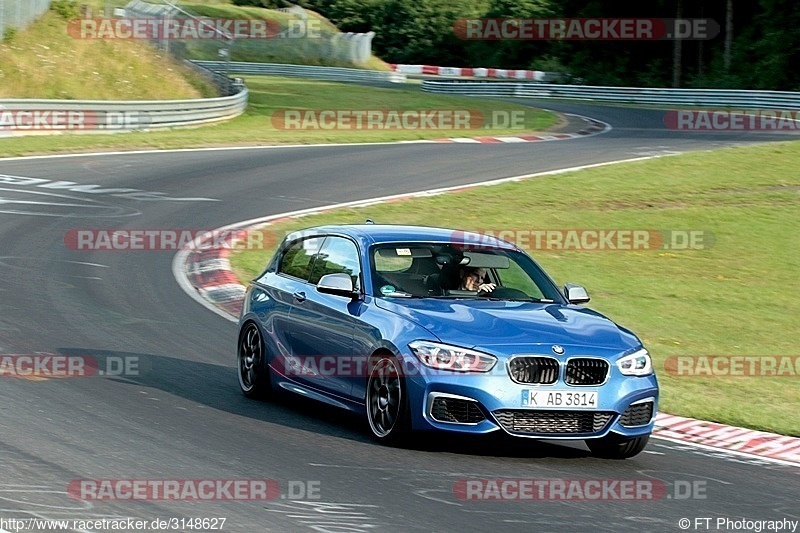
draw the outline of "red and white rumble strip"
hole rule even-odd
[[[508,79],[516,79],[540,81],[544,81],[546,74],[544,71],[521,70],[489,68],[472,68],[448,67],[425,65],[390,64],[390,67],[396,72],[407,74],[466,77]]]
[[[656,420],[654,436],[682,442],[687,442],[724,450],[738,452],[743,454],[780,460],[800,465],[800,438],[785,436],[777,434],[731,426],[684,417],[659,413]]]

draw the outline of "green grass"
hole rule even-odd
[[[169,99],[197,98],[215,96],[213,87],[177,61],[162,56],[146,43],[133,41],[76,39],[67,34],[67,20],[50,11],[26,29],[18,31],[12,38],[0,44],[0,98],[95,99],[108,100]]]
[[[314,11],[306,10],[307,19],[309,23],[309,32],[319,32],[317,37],[295,37],[288,39],[248,40],[239,39],[232,48],[231,61],[315,65],[354,68],[382,71],[391,71],[390,65],[372,54],[364,63],[354,63],[343,57],[347,48],[333,42],[333,37],[341,32],[332,22]],[[184,5],[188,11],[201,16],[228,18],[258,18],[276,21],[284,32],[299,20],[297,16],[279,11],[253,7],[214,5],[201,6],[195,2],[190,5]],[[194,59],[218,60],[218,46],[195,41],[187,46],[187,57]]]
[[[570,281],[584,283],[593,298],[591,306],[636,332],[653,354],[662,387],[661,411],[800,437],[800,377],[677,377],[663,370],[666,357],[678,355],[798,355],[797,339],[800,335],[800,305],[795,292],[800,265],[800,181],[800,143],[794,142],[689,154],[611,166],[425,198],[329,212],[270,227],[273,241],[289,230],[326,223],[361,222],[366,218],[387,223],[431,224],[468,230],[491,229],[613,229],[702,230],[714,234],[715,241],[709,249],[688,251],[565,251],[533,250],[533,255],[560,284]],[[231,261],[241,280],[248,280],[262,270],[272,252],[247,251],[234,254]]]
[[[73,13],[64,18],[50,10],[26,29],[10,31],[7,39],[0,43],[0,98],[18,98],[126,100],[156,100],[185,99],[217,96],[211,84],[177,60],[160,52],[148,43],[134,40],[78,39],[68,34],[68,19],[80,17],[76,6]],[[330,52],[327,39],[271,39],[264,41],[239,40],[233,48],[233,60],[356,66],[336,59],[327,60],[324,56]],[[226,18],[266,18],[278,21],[283,28],[293,16],[278,11],[234,6],[224,1],[183,3],[186,9],[199,15]],[[176,57],[218,59],[219,41],[171,42],[171,50]],[[75,5],[88,5],[91,17],[100,17],[126,4],[126,0],[83,0]],[[309,18],[318,21],[322,34],[329,36],[339,32],[330,22],[310,11]],[[362,67],[387,71],[389,66],[372,56]]]
[[[457,136],[498,135],[547,130],[560,120],[554,114],[512,104],[424,94],[413,84],[387,89],[271,77],[252,77],[247,79],[251,93],[250,105],[244,115],[227,123],[199,128],[182,128],[166,131],[121,133],[113,135],[95,135],[66,132],[58,135],[1,138],[0,157],[68,152],[280,144],[346,142],[372,142],[429,139]],[[137,41],[76,39],[67,34],[66,19],[51,11],[31,26],[0,45],[0,98],[98,99],[143,100],[201,98],[215,95],[212,86],[181,64],[161,55],[150,45]],[[522,112],[525,116],[523,127],[518,129],[418,130],[384,130],[287,131],[275,127],[270,120],[273,112],[280,109],[343,110],[425,110],[430,109],[477,110],[489,117],[493,110]],[[194,2],[191,9],[215,16],[266,16],[266,10],[242,8],[219,2]],[[125,5],[124,0],[86,0],[92,17],[102,16],[104,10]],[[372,68],[385,69],[386,65],[373,56],[368,65]],[[330,23],[321,19],[326,32],[337,31]],[[288,16],[278,12],[267,12],[276,18]]]
[[[360,130],[292,131],[276,129],[270,119],[273,112],[278,109],[347,110],[369,109],[476,109],[489,116],[493,110],[521,111],[525,113],[525,131],[544,131],[558,121],[557,116],[549,112],[497,101],[483,101],[470,98],[433,95],[422,93],[412,85],[394,89],[386,89],[330,82],[317,82],[296,78],[264,77],[250,77],[245,80],[250,90],[250,105],[243,116],[222,124],[197,128],[182,128],[160,132],[137,132],[106,135],[67,134],[54,136],[0,139],[0,156],[14,156],[47,153],[101,150],[157,149],[216,146],[346,142],[372,142],[440,138],[452,136],[468,136],[511,133],[519,133],[519,130],[502,129],[452,130]]]
[[[361,64],[353,63],[346,56],[345,51],[347,47],[332,40],[334,36],[341,33],[335,25],[314,11],[306,10],[308,31],[317,35],[298,35],[294,32],[292,38],[278,38],[262,40],[238,39],[233,46],[231,57],[232,61],[257,62],[290,63],[375,69],[380,70],[390,70],[387,64],[372,55],[367,62]],[[284,33],[291,28],[297,32],[298,16],[288,13],[256,7],[218,4],[187,2],[180,5],[187,11],[198,16],[228,19],[265,19],[277,24]],[[178,44],[183,47],[182,54],[188,58],[195,59],[218,60],[219,42],[197,40]]]
[[[307,17],[317,23],[323,39],[307,39],[303,38],[258,40],[238,40],[233,48],[232,61],[292,63],[360,68],[376,70],[390,70],[389,66],[374,55],[364,64],[353,64],[348,61],[331,57],[331,48],[330,37],[340,32],[336,26],[314,11],[306,10]],[[296,16],[276,10],[250,6],[235,6],[228,0],[193,0],[189,2],[177,2],[182,9],[196,16],[219,18],[250,18],[267,19],[277,22],[284,31],[291,21],[297,21]],[[182,42],[176,41],[171,44],[173,53],[183,58],[217,60],[220,43],[216,41],[200,41]],[[130,0],[82,0],[79,4],[87,4],[92,8],[94,16],[102,16],[107,8],[111,11],[116,7],[124,7]]]

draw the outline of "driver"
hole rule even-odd
[[[486,279],[486,268],[477,268],[467,267],[462,269],[460,290],[491,293],[497,286],[493,283],[485,283]]]

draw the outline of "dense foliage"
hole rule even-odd
[[[646,2],[627,0],[296,0],[301,6],[317,11],[330,19],[344,31],[376,31],[373,52],[386,61],[400,63],[421,63],[454,66],[486,66],[505,68],[527,68],[564,71],[589,83],[616,85],[712,87],[800,90],[800,4],[795,0],[652,0]],[[516,18],[583,17],[710,18],[720,25],[719,35],[710,40],[681,40],[676,54],[676,40],[636,41],[578,41],[566,40],[532,41],[507,40],[491,41],[470,41],[459,39],[452,30],[458,18],[509,17]],[[286,7],[284,0],[234,0],[236,4],[270,7]]]

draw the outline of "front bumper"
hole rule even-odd
[[[515,383],[505,374],[462,374],[438,372],[406,378],[413,429],[418,430],[441,431],[480,434],[499,430],[513,436],[533,438],[562,439],[588,439],[599,438],[612,433],[631,438],[649,435],[652,431],[657,410],[659,389],[655,375],[640,377],[631,377],[612,374],[604,384],[592,387],[568,385],[561,381],[551,385],[526,385]],[[594,389],[598,394],[597,408],[589,409],[553,408],[542,409],[522,406],[522,397],[525,390],[566,390],[578,392]]]

